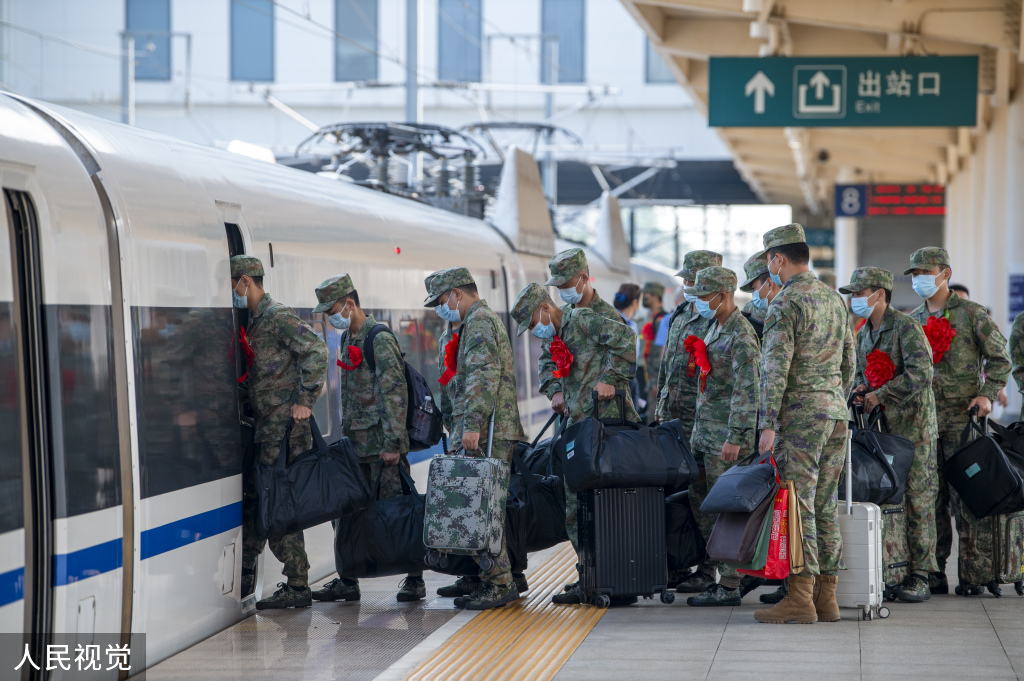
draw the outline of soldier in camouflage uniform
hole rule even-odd
[[[1012,364],[1012,375],[1019,391],[1024,398],[1024,311],[1014,319],[1009,338],[1009,353]],[[1022,401],[1022,408],[1019,420],[1024,421],[1024,401]]]
[[[512,349],[506,329],[499,316],[479,297],[476,285],[467,268],[457,267],[432,273],[424,280],[427,292],[424,307],[433,307],[440,317],[449,322],[439,344],[439,371],[444,377],[446,369],[455,373],[441,389],[440,402],[444,424],[449,434],[449,447],[468,456],[481,457],[486,455],[489,423],[493,415],[494,423],[491,455],[508,463],[518,442],[525,437],[520,421]],[[519,592],[510,570],[511,566],[503,537],[501,551],[490,570],[480,572],[480,583],[473,593],[454,602],[475,611],[498,607],[519,598]],[[449,343],[455,343],[456,366],[447,366],[445,362]],[[424,522],[444,522],[443,518],[428,518]]]
[[[752,300],[745,304],[741,312],[751,324],[754,329],[759,341],[763,334],[763,324],[767,315],[769,290],[774,286],[769,277],[766,262],[762,259],[758,259],[753,256],[744,263],[745,279],[738,289],[752,294]]]
[[[947,250],[936,247],[926,247],[912,253],[906,274],[914,275],[913,288],[926,301],[910,314],[923,327],[931,317],[947,320],[956,334],[940,361],[934,364],[933,386],[938,426],[937,466],[938,480],[935,515],[937,528],[936,559],[938,570],[930,576],[931,593],[949,593],[945,565],[951,552],[952,537],[951,508],[961,529],[960,558],[961,562],[992,561],[991,556],[972,551],[966,525],[978,521],[967,508],[958,509],[959,501],[942,474],[942,466],[959,446],[961,433],[969,419],[968,410],[977,405],[980,419],[988,415],[998,392],[1005,386],[1010,370],[1005,339],[982,305],[959,298],[948,286],[951,275]]]
[[[757,255],[766,258],[771,280],[783,288],[770,304],[764,328],[759,407],[760,453],[774,450],[783,478],[794,482],[803,526],[804,569],[790,576],[787,596],[772,608],[755,612],[756,620],[769,623],[839,621],[839,612],[835,597],[842,544],[837,515],[838,482],[845,462],[848,411],[845,399],[853,385],[855,366],[854,344],[846,320],[846,307],[840,295],[816,278],[808,269],[809,251],[801,225],[793,224],[770,230],[763,238],[765,250]]]
[[[613,306],[602,299],[590,282],[589,268],[584,251],[579,248],[571,248],[558,254],[549,261],[549,269],[552,276],[546,285],[557,287],[563,304],[561,308],[562,312],[575,308],[589,308],[600,315],[621,325],[632,333],[624,319]],[[561,381],[552,375],[557,368],[549,355],[548,344],[543,344],[539,360],[539,372],[540,378],[539,391],[551,400],[553,410],[562,415],[566,414],[564,397]]]
[[[658,422],[680,419],[684,432],[691,432],[694,426],[697,396],[697,382],[696,371],[691,374],[690,367],[691,358],[684,346],[685,339],[693,334],[702,339],[713,323],[699,316],[693,304],[694,298],[686,294],[684,289],[685,302],[679,305],[668,319],[667,340],[663,352],[658,376],[650,380],[657,380],[657,402],[655,413]],[[710,251],[700,250],[685,254],[682,269],[675,275],[682,278],[684,286],[693,287],[698,270],[722,264],[722,255]],[[716,580],[714,572],[708,573],[699,568],[692,573],[680,571],[669,574],[668,586],[682,593],[702,593]],[[707,493],[703,469],[700,479],[691,486],[691,507],[696,509],[692,501],[693,494]]]
[[[645,364],[647,379],[645,399],[648,405],[645,409],[645,413],[648,420],[653,421],[658,399],[658,391],[657,380],[659,375],[663,352],[667,335],[661,327],[662,323],[667,323],[669,316],[664,309],[663,300],[665,287],[661,282],[649,281],[643,285],[643,307],[650,311],[649,321],[642,327],[641,336],[650,336],[644,341],[645,354],[643,358],[637,358]],[[647,324],[650,324],[650,331],[646,333]]]
[[[276,462],[289,423],[294,421],[289,440],[288,461],[312,448],[312,439],[308,421],[314,406],[325,385],[328,355],[326,344],[296,313],[264,292],[262,282],[264,270],[261,262],[253,256],[240,255],[230,258],[234,306],[249,309],[248,339],[254,358],[243,388],[255,414],[255,444],[258,464],[271,465]],[[257,609],[307,607],[311,606],[311,594],[308,584],[308,564],[302,531],[269,541],[271,552],[282,562],[287,580],[274,595],[257,602]],[[253,505],[243,505],[243,577],[253,578],[256,560],[266,541],[256,541]]]
[[[753,328],[735,305],[734,299],[737,277],[731,270],[716,266],[699,270],[694,287],[685,288],[685,294],[698,298],[693,304],[703,318],[712,323],[703,339],[711,368],[706,376],[699,375],[695,424],[691,439],[692,453],[705,471],[705,484],[695,489],[691,487],[689,497],[702,533],[708,539],[717,516],[700,513],[699,508],[717,479],[741,457],[754,451],[759,379],[760,349]],[[717,569],[721,576],[720,583],[711,583],[704,592],[687,599],[687,604],[693,606],[740,606],[742,596],[765,581],[748,575],[741,578],[736,569],[719,562],[706,560],[699,568],[710,576]]]
[[[868,415],[878,404],[883,406],[892,433],[906,437],[915,444],[914,460],[906,482],[905,501],[907,525],[905,544],[908,548],[908,575],[896,593],[901,601],[919,602],[930,599],[928,575],[937,571],[935,556],[936,536],[935,497],[938,481],[935,465],[935,440],[938,435],[932,389],[932,351],[924,332],[915,320],[891,306],[892,274],[886,270],[874,267],[862,267],[854,271],[849,285],[839,289],[840,293],[853,295],[853,311],[868,321],[856,336],[857,356],[856,391],[870,391],[859,401]],[[868,354],[877,350],[885,353],[894,365],[893,377],[882,386],[871,386],[865,374]]]
[[[366,359],[365,343],[371,330],[377,325],[376,320],[363,312],[353,282],[347,273],[325,280],[315,291],[318,302],[312,313],[327,315],[327,321],[335,328],[344,332],[338,355],[343,435],[349,439],[357,455],[361,470],[372,491],[379,482],[379,499],[385,499],[402,495],[400,470],[410,471],[407,455],[409,444],[406,422],[408,407],[408,394],[403,357],[397,339],[382,325],[373,338],[374,370]],[[312,593],[313,599],[320,601],[357,601],[361,599],[358,581],[342,575]],[[397,593],[398,602],[420,601],[426,594],[421,571],[408,574]]]
[[[588,307],[557,307],[540,284],[532,283],[520,292],[514,304],[511,315],[518,326],[518,336],[530,328],[541,341],[549,357],[552,344],[563,343],[572,355],[571,364],[560,369],[568,374],[559,379],[564,396],[565,409],[571,422],[575,423],[592,416],[603,418],[623,418],[635,422],[639,420],[628,387],[635,371],[636,353],[636,339],[631,329],[607,318]],[[566,486],[566,529],[574,549],[578,550],[577,519],[577,495]],[[552,600],[557,604],[581,603],[583,597],[576,583]],[[603,407],[593,402],[593,391],[598,392],[598,401],[606,402]],[[559,276],[554,263],[551,268],[554,280]],[[621,391],[624,400],[614,399],[617,391]],[[541,366],[541,381],[543,385],[545,367]],[[560,370],[552,360],[552,370]],[[620,411],[625,405],[625,415]]]

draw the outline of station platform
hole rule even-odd
[[[871,680],[1024,679],[1024,600],[1004,585],[1002,598],[938,596],[923,604],[890,603],[891,617],[862,622],[860,610],[843,609],[841,622],[783,626],[758,624],[752,613],[763,606],[757,596],[772,589],[766,587],[747,595],[742,606],[729,608],[696,608],[687,606],[682,593],[672,605],[645,599],[632,606],[602,610],[587,606],[551,606],[549,597],[574,576],[574,555],[567,544],[531,557],[530,590],[516,605],[479,614],[451,608],[451,601],[431,594],[450,577],[427,572],[428,598],[423,603],[399,604],[394,598],[400,578],[363,579],[361,603],[315,603],[311,609],[261,612],[147,671],[147,681],[207,679],[298,681],[373,680],[382,681],[477,680],[590,681],[598,679],[764,681],[802,679]]]

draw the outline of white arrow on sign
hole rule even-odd
[[[750,96],[753,92],[754,96],[754,114],[763,114],[765,110],[765,93],[774,98],[775,91],[774,84],[762,71],[758,71],[745,85],[745,96]]]
[[[814,74],[810,80],[810,86],[814,88],[816,99],[823,99],[825,90],[830,84],[830,79],[820,70]]]

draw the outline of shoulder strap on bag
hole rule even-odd
[[[376,370],[375,355],[373,344],[375,338],[379,333],[384,332],[388,333],[394,336],[393,332],[385,324],[377,323],[368,333],[363,345],[363,357],[367,362],[370,369],[375,373]]]
[[[551,425],[556,419],[558,416],[557,412],[552,414],[547,421],[541,430],[531,443],[531,447],[536,447],[538,443],[544,434]]]
[[[979,434],[985,436],[985,432],[978,423],[976,418],[978,413],[978,407],[973,407],[969,412],[969,419],[963,430],[961,435],[960,446],[963,447],[972,439],[971,434],[972,428],[978,431]]]

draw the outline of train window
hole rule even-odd
[[[234,223],[225,223],[226,232],[229,251],[229,257],[233,257],[237,255],[244,254],[244,243],[239,226]]]
[[[0,230],[0,294],[3,298],[0,302],[0,535],[24,526],[22,498],[22,436],[19,410],[15,326],[13,317],[15,304],[10,300],[13,286],[8,234]]]

